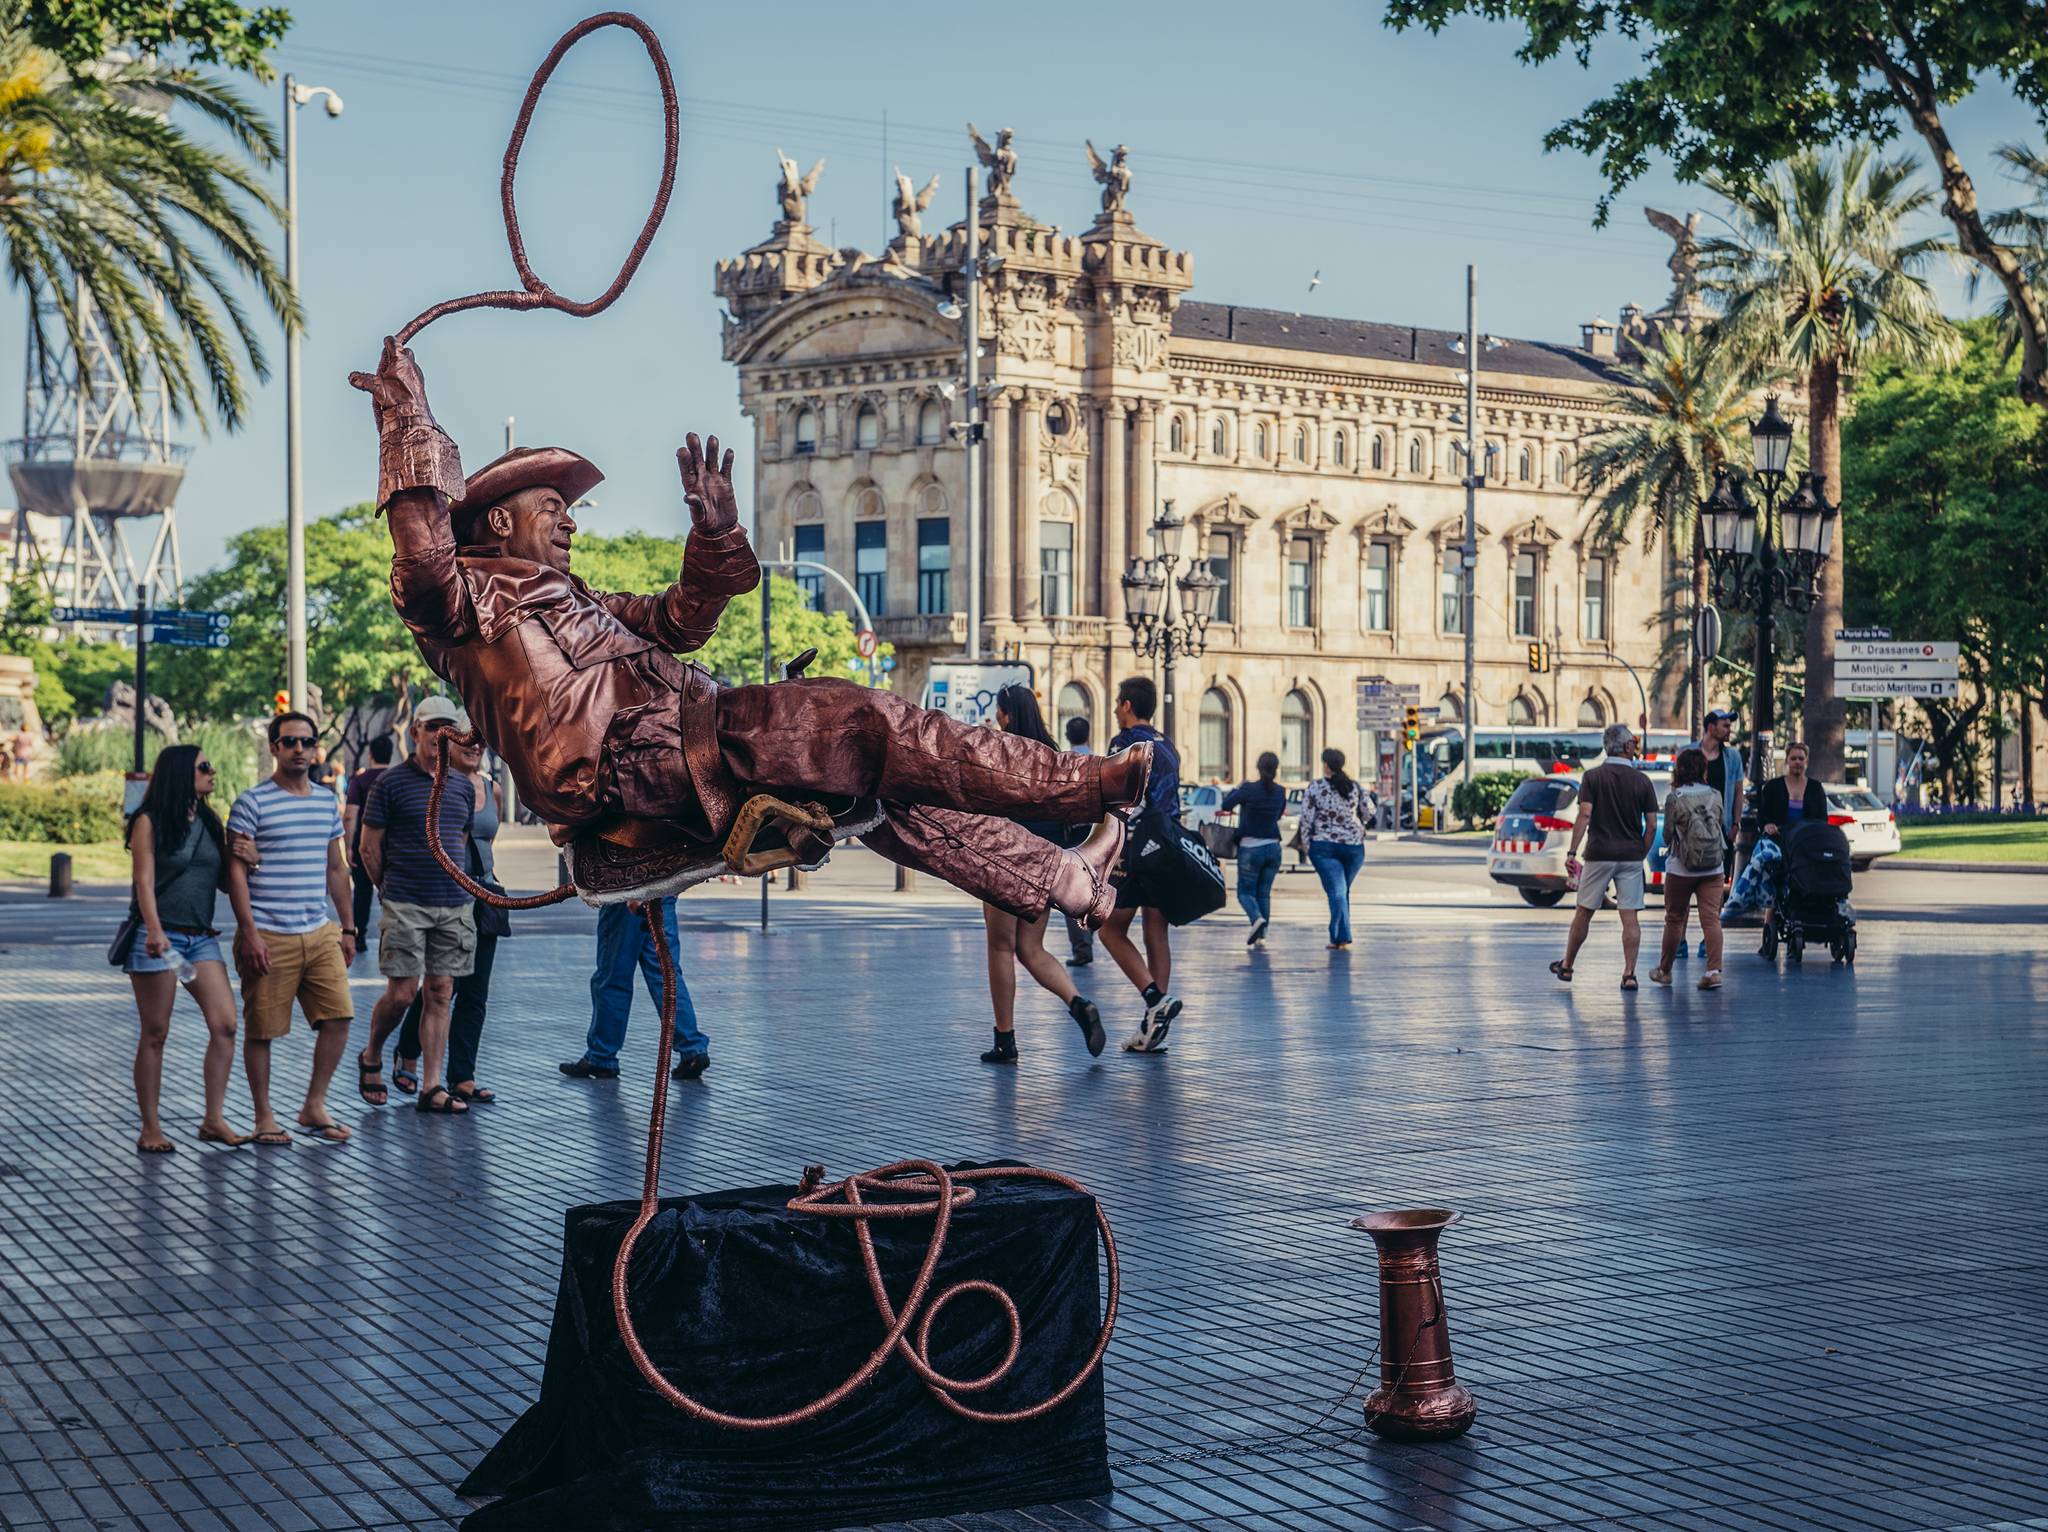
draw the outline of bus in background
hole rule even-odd
[[[1532,726],[1478,727],[1472,766],[1474,776],[1504,772],[1522,776],[1547,775],[1556,772],[1577,772],[1603,759],[1601,728],[1561,730]],[[1451,798],[1463,776],[1466,730],[1461,723],[1427,729],[1420,738],[1418,766],[1428,827],[1445,827],[1451,822]],[[1651,729],[1642,742],[1645,766],[1668,773],[1676,753],[1693,741],[1685,730]]]

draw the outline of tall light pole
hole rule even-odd
[[[286,325],[287,446],[287,604],[288,694],[294,710],[307,706],[305,553],[300,450],[300,336],[297,324]],[[285,275],[288,288],[296,299],[299,285],[297,205],[297,109],[323,96],[328,116],[339,117],[344,107],[341,99],[332,89],[299,85],[289,73],[284,78],[283,136],[285,165]]]
[[[980,659],[981,577],[981,453],[982,423],[979,357],[980,240],[978,214],[978,167],[968,166],[965,172],[966,199],[964,257],[965,350],[964,367],[967,419],[965,463],[965,554],[967,582],[967,658],[972,662]]]
[[[1133,654],[1144,658],[1157,657],[1162,661],[1164,682],[1164,733],[1176,749],[1176,663],[1182,657],[1200,657],[1205,649],[1207,627],[1214,615],[1220,582],[1204,561],[1195,561],[1176,583],[1172,574],[1179,561],[1184,519],[1176,513],[1173,501],[1167,500],[1149,528],[1156,552],[1152,558],[1133,557],[1121,579]],[[1177,588],[1180,598],[1177,610],[1174,597]]]
[[[1477,372],[1482,350],[1491,350],[1504,343],[1498,337],[1486,336],[1483,343],[1477,328],[1476,265],[1467,264],[1467,330],[1464,338],[1453,341],[1452,350],[1465,356],[1465,446],[1463,486],[1465,490],[1464,535],[1461,550],[1461,624],[1463,631],[1463,779],[1468,788],[1472,778],[1477,728],[1475,682],[1477,524],[1475,495],[1486,479],[1479,447]]]

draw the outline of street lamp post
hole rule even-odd
[[[1220,582],[1209,568],[1196,563],[1175,582],[1172,573],[1180,561],[1180,543],[1186,520],[1176,513],[1173,501],[1167,500],[1149,528],[1155,549],[1153,557],[1133,557],[1121,578],[1133,655],[1161,659],[1164,679],[1164,733],[1170,744],[1175,742],[1175,665],[1181,657],[1199,657],[1205,650],[1207,625],[1213,618]]]
[[[1763,416],[1752,427],[1754,475],[1764,497],[1761,511],[1747,498],[1740,474],[1725,467],[1718,469],[1709,495],[1700,503],[1716,600],[1723,605],[1749,609],[1756,625],[1750,782],[1762,782],[1768,769],[1774,720],[1776,608],[1781,604],[1803,615],[1814,599],[1819,572],[1831,553],[1837,507],[1827,501],[1821,476],[1802,470],[1795,489],[1780,509],[1789,467],[1793,427],[1778,413],[1776,396],[1769,397]]]
[[[297,324],[286,325],[287,490],[287,603],[288,691],[291,707],[303,710],[307,705],[305,552],[300,451],[300,336]],[[285,274],[287,287],[296,299],[298,291],[297,158],[296,109],[324,96],[327,115],[338,118],[344,108],[340,96],[329,88],[302,86],[288,73],[284,78],[283,138],[285,166]]]

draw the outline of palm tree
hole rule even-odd
[[[1637,358],[1622,369],[1622,380],[1608,390],[1602,407],[1615,420],[1589,437],[1581,448],[1580,469],[1594,511],[1589,533],[1598,543],[1617,544],[1643,523],[1651,537],[1663,536],[1673,569],[1683,571],[1694,613],[1708,601],[1707,566],[1696,506],[1710,488],[1715,472],[1744,448],[1753,382],[1750,367],[1712,330],[1690,332],[1667,325],[1637,344]],[[1689,639],[1684,646],[1691,655],[1684,688],[1695,736],[1702,726],[1703,666]]]
[[[258,378],[269,376],[265,352],[228,274],[252,282],[270,311],[286,324],[299,323],[298,305],[264,242],[263,218],[281,218],[281,210],[258,176],[280,152],[274,134],[243,97],[224,82],[154,60],[112,60],[75,73],[28,39],[21,0],[0,0],[0,241],[13,282],[51,301],[75,348],[91,315],[131,391],[141,391],[148,365],[158,368],[167,403],[178,418],[208,419],[207,402],[229,430],[242,423],[246,400],[235,343]],[[194,142],[168,119],[179,105],[195,111],[224,133],[231,148],[217,151]],[[31,344],[44,355],[52,342],[44,305],[32,303]]]
[[[2025,282],[2036,291],[2048,291],[2048,155],[2020,144],[2000,145],[1995,152],[2030,194],[2029,204],[1987,217],[1985,226],[2010,245],[2019,259]],[[2015,320],[2010,295],[2003,292],[1990,311],[2005,342],[2007,357],[2018,348],[2021,336]],[[1983,268],[1972,266],[1969,277],[1969,294],[1975,298]]]
[[[1740,349],[1803,376],[1806,387],[1811,465],[1831,493],[1841,493],[1841,403],[1853,370],[1881,354],[1915,365],[1951,365],[1961,354],[1960,344],[1921,272],[1934,257],[1953,248],[1945,238],[1905,238],[1905,222],[1935,206],[1934,195],[1914,183],[1918,165],[1909,157],[1883,159],[1866,143],[1837,156],[1805,151],[1754,182],[1739,184],[1711,175],[1705,183],[1730,202],[1734,233],[1701,242],[1702,287],[1721,304],[1721,326]],[[1817,778],[1839,780],[1844,764],[1844,708],[1833,686],[1834,634],[1842,619],[1843,564],[1838,556],[1823,566],[1819,593],[1808,614],[1803,729]]]

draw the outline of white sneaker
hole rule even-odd
[[[1172,1021],[1181,1013],[1182,1003],[1171,994],[1162,994],[1159,1001],[1147,1007],[1143,1019],[1135,1032],[1122,1045],[1124,1051],[1150,1052],[1163,1050]]]

